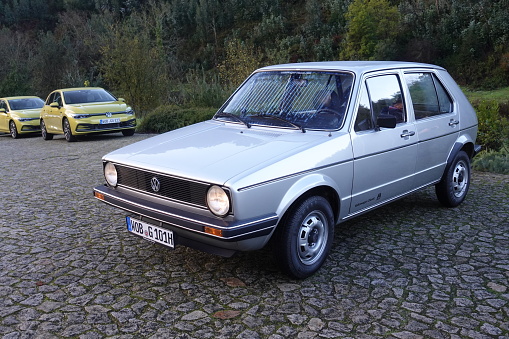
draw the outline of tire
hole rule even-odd
[[[130,136],[134,135],[135,131],[135,129],[125,129],[127,130],[122,130],[123,137],[124,136]]]
[[[53,134],[48,133],[45,125],[44,120],[41,120],[40,124],[41,128],[41,133],[43,140],[52,140],[53,138]]]
[[[470,183],[471,173],[470,159],[464,151],[460,151],[455,157],[449,168],[446,171],[442,179],[435,187],[435,192],[440,203],[447,207],[455,207],[462,203],[468,192]]]
[[[311,196],[292,209],[277,230],[275,236],[274,253],[276,261],[284,272],[292,277],[299,279],[303,279],[312,275],[320,268],[326,259],[332,244],[334,233],[334,218],[332,208],[326,199],[320,196]]]
[[[10,121],[9,123],[9,127],[10,133],[12,138],[15,139],[19,138],[19,134],[18,132],[15,124],[14,121]]]
[[[68,120],[64,118],[63,121],[63,128],[65,139],[69,142],[73,142],[77,140],[75,136],[72,133],[71,127]]]

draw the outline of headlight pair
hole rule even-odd
[[[206,199],[207,206],[212,213],[218,216],[222,217],[226,215],[230,212],[230,199],[226,191],[222,188],[216,185],[214,185],[209,188],[207,192]],[[118,174],[114,164],[109,162],[107,162],[104,167],[104,175],[108,185],[112,187],[116,187],[118,182]]]

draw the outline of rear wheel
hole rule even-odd
[[[77,140],[76,138],[72,133],[71,127],[69,121],[66,119],[64,119],[63,122],[63,128],[65,139],[69,142],[73,142]]]
[[[40,123],[41,129],[42,138],[45,140],[52,140],[53,138],[53,134],[48,133],[43,119]]]
[[[10,121],[9,126],[10,133],[12,138],[15,139],[17,139],[19,136],[16,126],[14,122],[15,121]]]
[[[279,227],[276,234],[276,241],[274,249],[275,258],[282,270],[286,273],[295,278],[302,279],[310,276],[316,272],[323,264],[327,256],[332,244],[334,232],[334,220],[332,208],[326,199],[320,196],[311,196],[295,207],[290,211],[288,216]]]
[[[464,151],[460,151],[456,156],[440,182],[435,187],[436,194],[438,199],[444,206],[451,207],[455,207],[462,203],[466,196],[469,188],[470,183],[471,171],[470,160],[468,156]]]

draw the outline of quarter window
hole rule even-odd
[[[416,120],[420,119],[448,113],[452,112],[452,101],[448,93],[435,75],[431,73],[410,73],[405,75],[405,79],[407,83],[412,101]]]

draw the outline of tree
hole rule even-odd
[[[340,58],[353,60],[358,59],[363,60],[386,59],[391,59],[395,57],[396,39],[399,32],[400,22],[400,17],[397,7],[393,6],[386,0],[354,0],[350,5],[346,14],[347,23],[347,33],[346,37],[345,48],[340,54]]]

